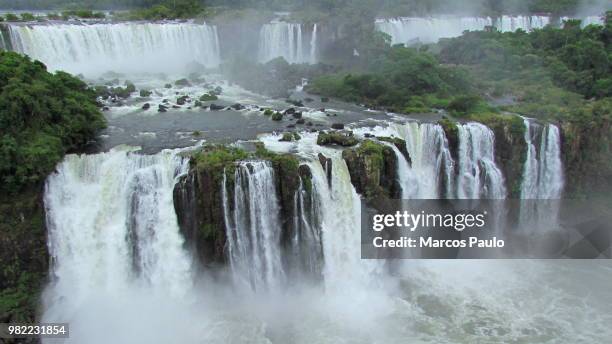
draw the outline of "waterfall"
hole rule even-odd
[[[275,58],[282,57],[289,63],[316,63],[317,27],[315,23],[312,30],[309,50],[305,46],[306,38],[302,31],[302,24],[274,21],[263,25],[260,31],[259,44],[259,61],[263,63],[267,62]]]
[[[295,211],[291,239],[290,262],[290,267],[294,269],[296,276],[305,276],[316,280],[320,279],[320,275],[322,271],[323,259],[320,225],[318,214],[320,214],[320,206],[315,200],[312,190],[312,184],[308,189],[300,176],[300,183],[294,199],[294,207]]]
[[[459,149],[457,185],[457,198],[464,199],[477,199],[481,198],[494,199],[502,199],[506,197],[506,190],[504,184],[504,180],[501,170],[495,165],[494,142],[494,134],[489,128],[482,124],[471,122],[466,124],[458,125],[459,139]]]
[[[219,45],[216,27],[205,24],[185,23],[135,23],[94,24],[10,25],[9,30],[14,49],[48,65],[51,70],[63,70],[73,73],[83,73],[87,75],[96,75],[109,71],[128,73],[162,72],[177,73],[183,72],[187,64],[195,62],[208,67],[216,67],[219,63]]]
[[[233,218],[226,222],[226,226],[230,263],[235,279],[248,285],[254,290],[272,290],[277,288],[283,283],[285,276],[281,260],[281,233],[279,201],[277,197],[274,171],[270,163],[265,161],[243,161],[237,165],[234,177],[234,209],[232,213],[227,203],[227,196],[224,196],[226,214],[233,213]]]
[[[310,63],[315,63],[317,60],[317,43],[318,45],[317,38],[317,25],[316,23],[313,25],[313,29],[310,44]]]
[[[521,187],[521,199],[557,199],[561,198],[564,183],[563,176],[563,168],[561,158],[560,134],[557,126],[548,124],[542,128],[533,126],[528,119],[524,119],[525,127],[525,141],[528,149],[523,174],[523,181]],[[540,140],[539,151],[536,147],[532,138],[538,134],[537,129],[540,129]]]
[[[181,297],[189,287],[192,279],[189,256],[183,249],[183,239],[180,235],[172,198],[174,185],[178,177],[187,171],[188,161],[168,151],[149,156],[123,151],[114,150],[96,155],[68,155],[46,182],[44,200],[47,219],[48,243],[52,260],[52,284],[48,307],[53,310],[63,309],[67,306],[77,307],[82,300],[93,297],[98,293],[115,295],[126,289],[140,286]]]
[[[395,136],[405,140],[407,149],[412,163],[408,171],[409,175],[406,181],[402,183],[402,190],[403,198],[410,199],[435,199],[448,196],[448,192],[452,189],[454,166],[444,131],[440,125],[429,123],[409,122],[405,124],[391,124],[390,128]]]
[[[404,17],[377,19],[375,23],[377,29],[391,36],[392,44],[397,44],[434,43],[443,38],[451,38],[461,36],[464,31],[479,31],[484,29],[488,26],[493,26],[498,30],[502,32],[513,32],[519,29],[526,31],[531,31],[535,29],[539,29],[551,24],[551,17],[547,16],[511,16],[506,15],[494,18],[490,17],[455,17],[451,16],[437,17]],[[603,20],[601,17],[593,16],[582,18],[583,22],[583,27],[589,24],[594,24],[603,25]],[[571,19],[570,17],[563,17],[561,21]]]

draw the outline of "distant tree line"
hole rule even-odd
[[[231,8],[262,8],[276,10],[289,10],[312,9],[328,11],[341,9],[352,6],[357,1],[345,0],[85,0],[81,1],[71,0],[0,0],[0,8],[4,9],[27,10],[40,10],[89,9],[102,10],[146,8],[161,5],[170,8],[187,4],[191,6],[209,6]],[[568,14],[584,9],[609,7],[609,3],[604,0],[465,0],[461,1],[449,0],[370,0],[371,8],[374,12],[406,15],[411,14],[450,13],[476,13],[489,15],[503,13],[545,13]]]

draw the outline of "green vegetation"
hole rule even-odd
[[[50,173],[68,150],[76,149],[95,137],[96,132],[105,126],[105,121],[97,106],[94,91],[87,88],[86,84],[64,72],[49,73],[43,64],[12,52],[0,52],[0,176],[3,192],[15,192],[26,186],[40,182]]]
[[[469,94],[473,87],[466,69],[441,65],[433,55],[410,48],[399,46],[390,47],[374,60],[370,64],[364,73],[342,73],[324,76],[316,79],[309,85],[308,90],[321,95],[335,97],[348,101],[364,103],[370,106],[387,108],[395,112],[430,112],[432,108],[442,108],[448,105],[452,95]]]
[[[218,100],[218,97],[214,94],[208,93],[203,95],[198,99],[202,102]]]
[[[348,131],[333,131],[325,132],[323,131],[318,134],[317,140],[317,144],[325,146],[326,145],[337,145],[345,147],[355,146],[358,142],[357,138],[354,137],[352,132]]]

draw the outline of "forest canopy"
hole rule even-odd
[[[64,72],[49,73],[44,64],[13,52],[0,52],[0,176],[2,192],[15,191],[41,181],[51,172],[67,151],[77,148],[94,138],[97,131],[105,126],[105,121],[97,105],[95,93],[82,81]]]
[[[148,8],[160,5],[172,9],[177,6],[191,6],[235,8],[256,8],[274,10],[289,10],[312,9],[324,11],[337,10],[348,7],[359,1],[343,0],[85,0],[81,1],[73,0],[0,0],[0,8],[4,9],[27,10],[45,9],[52,10],[85,9],[106,10]],[[449,0],[369,0],[368,2],[372,11],[377,12],[407,15],[412,14],[451,13],[467,13],[487,15],[505,13],[546,13],[567,14],[603,8],[606,4],[606,0],[465,0],[461,1]]]

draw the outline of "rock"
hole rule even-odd
[[[164,99],[163,98],[162,103],[166,104],[170,101],[168,99]]]
[[[241,104],[237,103],[230,106],[230,107],[235,110],[237,111],[246,109],[246,107]]]
[[[167,112],[167,107],[161,104],[158,107],[158,112]]]
[[[202,107],[203,103],[201,101],[197,100],[194,102],[194,107]]]
[[[104,106],[103,109],[103,111],[109,111],[109,107],[108,106]]]
[[[179,105],[185,105],[188,100],[189,100],[189,96],[185,95],[184,96],[178,97],[176,103]]]
[[[332,166],[332,162],[331,158],[327,158],[326,156],[319,152],[318,157],[319,161],[325,172],[327,181],[330,188],[332,187],[332,170],[333,172]]]
[[[293,105],[297,107],[303,107],[304,105],[301,101],[297,100],[287,99],[286,102]]]
[[[397,198],[401,197],[401,187],[398,182],[397,173],[397,158],[392,149],[384,144],[369,140],[365,140],[356,148],[348,149],[343,151],[342,156],[346,163],[351,177],[351,181],[358,192],[366,197],[366,199],[371,200],[381,197],[390,198]]]
[[[289,142],[294,141],[295,138],[293,133],[291,132],[285,132],[287,133],[283,133],[282,137],[278,140],[281,142]]]
[[[365,133],[364,136],[364,137],[368,138],[372,138],[375,137],[373,134],[369,133]]]
[[[322,97],[321,100],[321,102],[326,103],[330,101],[330,99],[326,97]]]
[[[282,113],[278,112],[275,112],[271,117],[272,120],[275,121],[280,121],[284,118],[283,117]]]
[[[310,102],[314,101],[314,99],[307,97],[305,98],[304,99],[305,102]]]
[[[284,115],[291,115],[295,113],[295,108],[290,108],[284,111]]]
[[[408,163],[410,166],[412,162],[409,154],[406,147],[406,143],[405,140],[399,138],[393,137],[378,137],[377,139],[380,141],[387,142],[393,144],[402,154]]]
[[[207,94],[203,94],[205,95],[200,96],[199,100],[203,102],[210,101],[218,100],[218,96],[210,93]]]
[[[290,124],[285,127],[289,128],[294,128],[297,126],[294,124]]]
[[[213,103],[214,104],[211,104],[209,108],[210,108],[211,111],[219,111],[224,109],[224,107],[222,106],[217,105]]]
[[[152,93],[152,91],[146,90],[140,90],[140,97],[149,97]]]
[[[265,109],[263,113],[263,115],[267,116],[271,116],[275,113],[274,112],[273,110],[268,108],[269,109]]]
[[[145,103],[144,105],[143,103],[142,109],[144,110],[148,110],[150,109],[150,105],[149,103]]]
[[[302,118],[302,112],[296,112],[292,114],[293,118],[299,119]]]
[[[181,106],[177,105],[173,105],[172,108],[177,109],[181,108]]]
[[[296,123],[297,124],[304,124],[305,122],[306,121],[302,118],[301,118],[297,120]]]
[[[329,145],[337,145],[345,147],[355,146],[359,142],[353,135],[352,131],[335,131],[333,132],[320,132],[317,138],[317,144],[322,146]]]
[[[313,126],[313,122],[309,121],[306,123],[306,126]]]
[[[341,130],[343,130],[345,126],[344,125],[343,123],[333,123],[331,126],[332,129]]]
[[[172,88],[172,84],[168,83],[163,86],[167,89],[168,89]]]
[[[190,82],[186,79],[184,78],[182,79],[176,80],[175,83],[176,86],[186,87],[187,86],[191,86]]]

